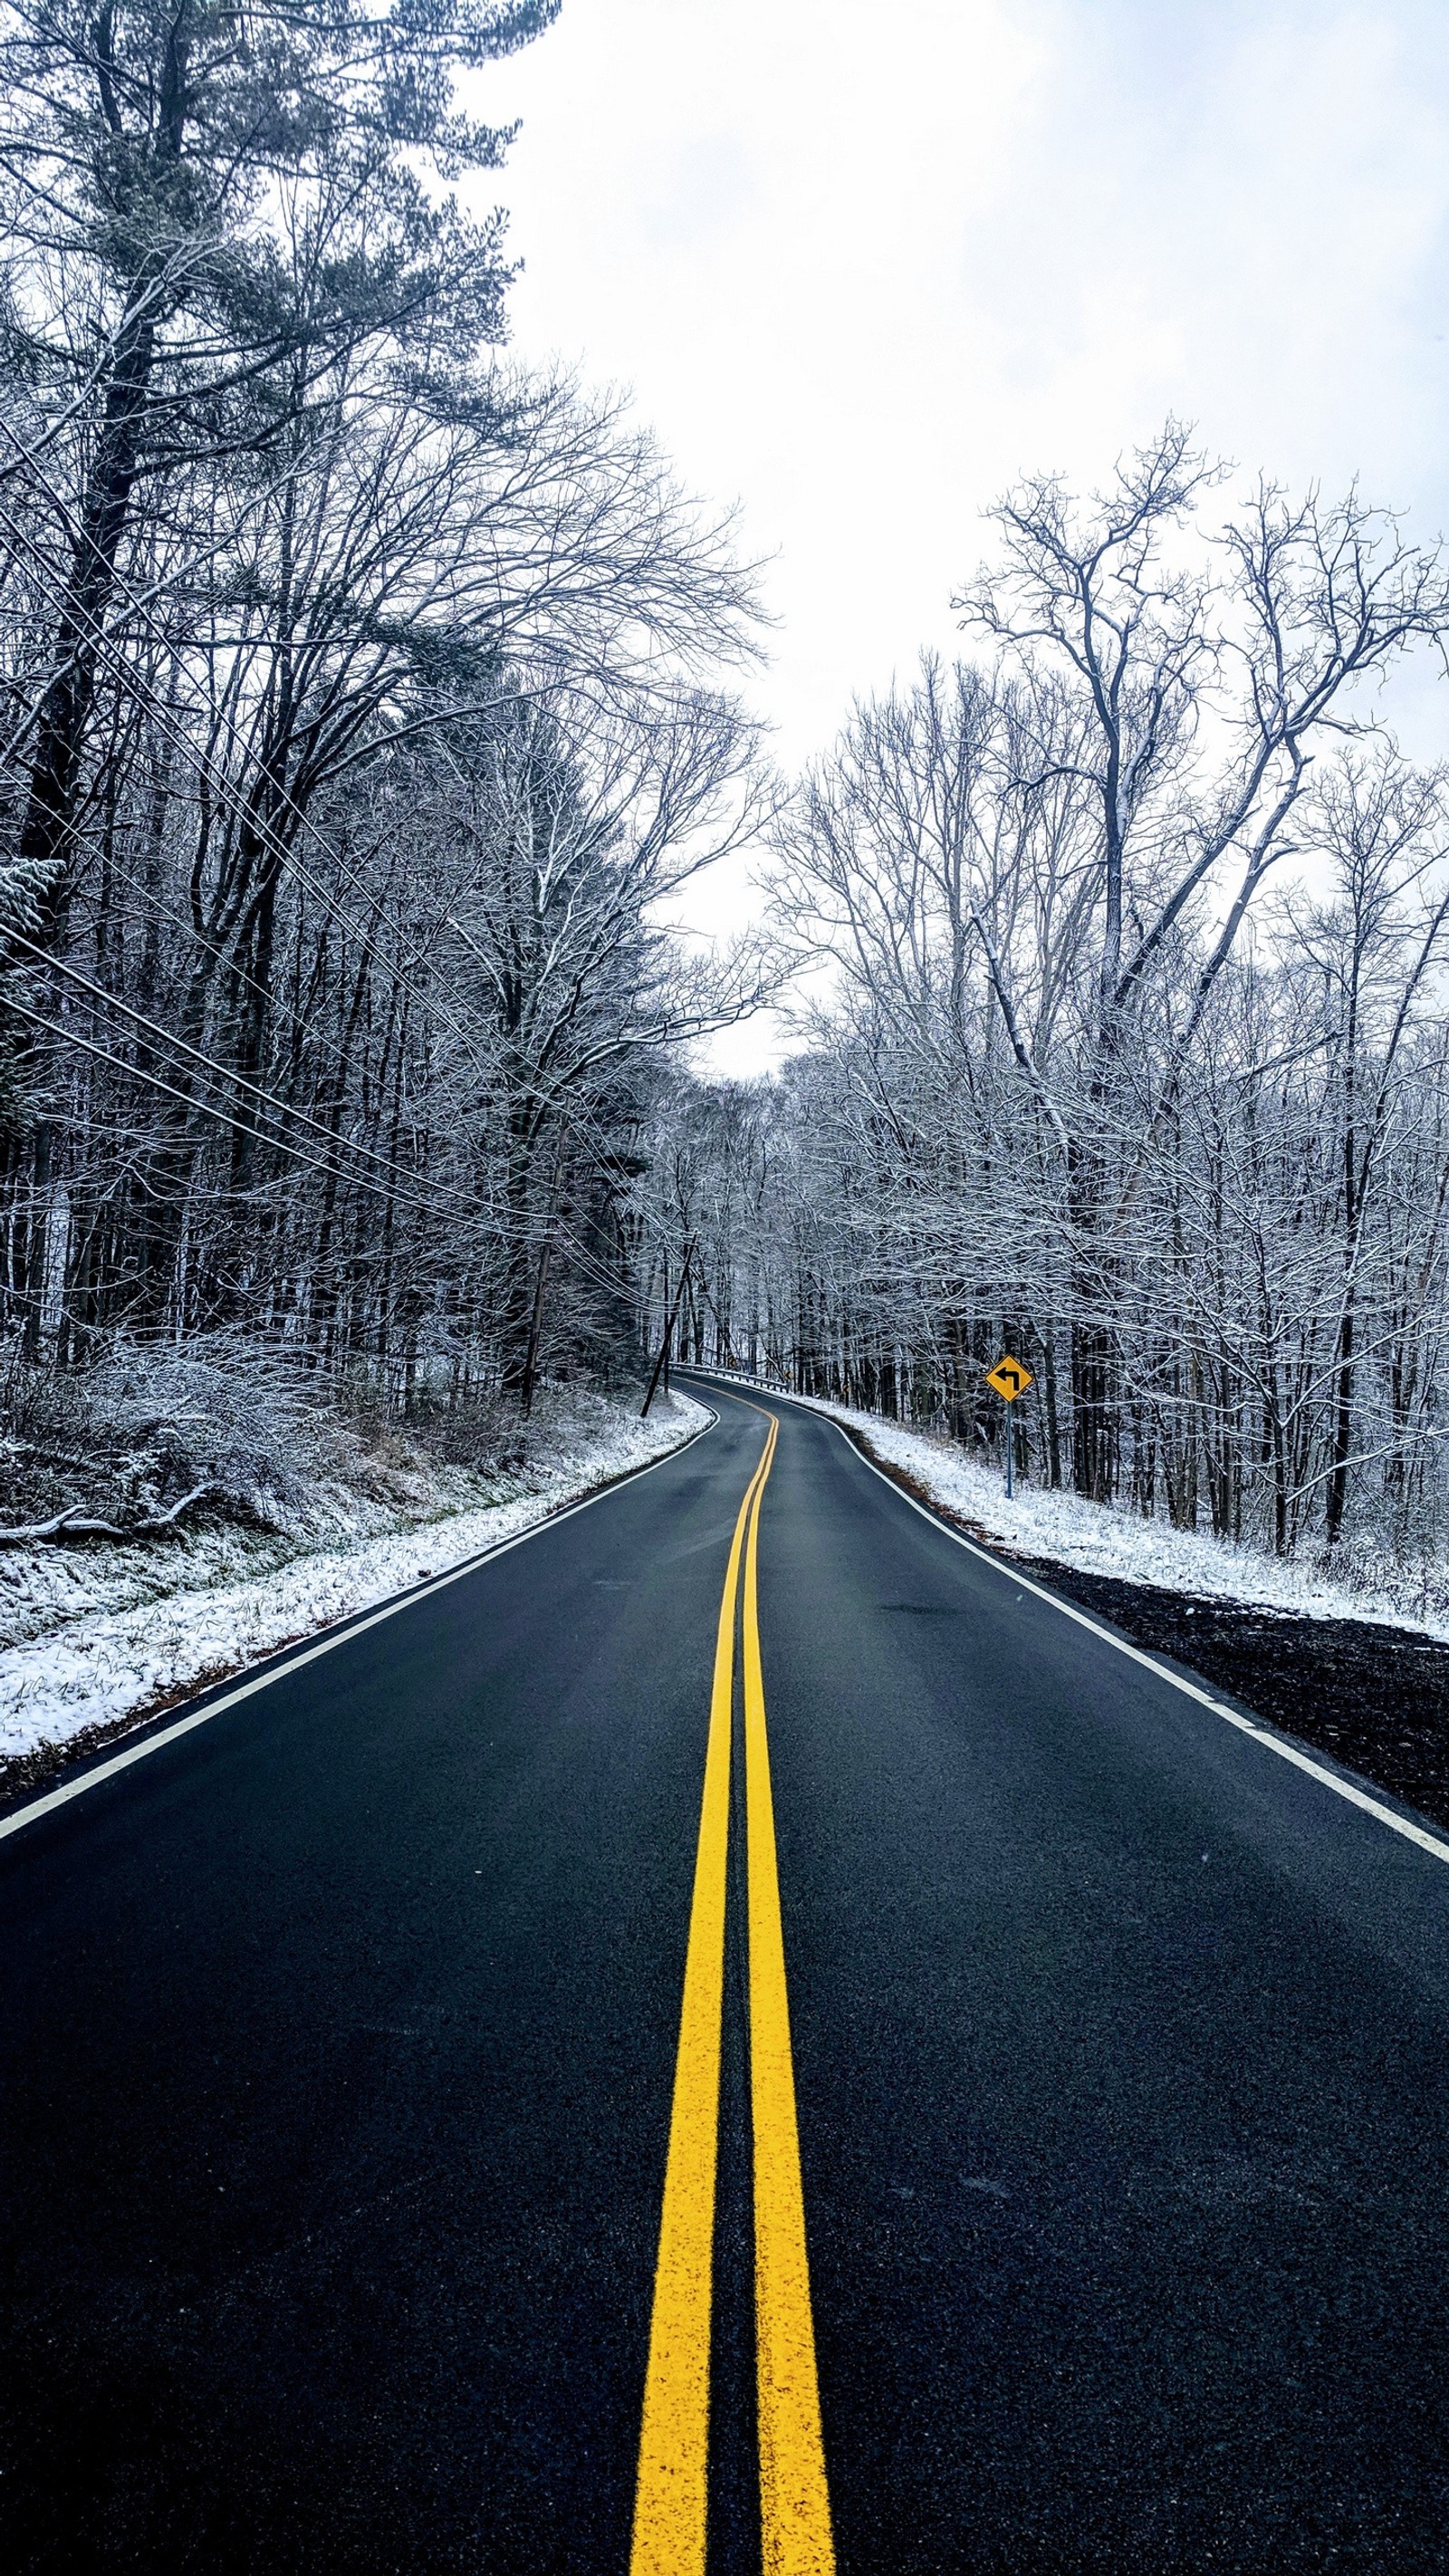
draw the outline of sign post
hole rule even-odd
[[[986,1374],[986,1381],[1001,1398],[1008,1408],[1033,1382],[1033,1374],[1011,1355],[1005,1355]],[[1006,1428],[1006,1497],[1011,1500],[1014,1492],[1014,1426],[1008,1410]]]

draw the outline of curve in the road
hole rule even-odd
[[[740,1609],[728,1788],[709,2305],[705,2576],[763,2569],[755,2145],[750,1877],[768,1854],[789,1981],[788,2044],[832,2539],[842,2576],[1131,2576],[1449,2569],[1449,1878],[1431,1845],[1229,1725],[1219,1704],[908,1506],[821,1416],[771,1401],[780,1426],[734,1562]],[[628,2569],[688,1947],[726,1580],[762,1443],[760,1415],[717,1386],[718,1424],[693,1448],[494,1561],[345,1635],[9,1838],[0,1870],[0,2194],[0,2545],[16,2570],[242,2569],[261,2576],[385,2576],[395,2570]],[[769,1835],[750,1784],[752,1689],[768,1708]]]

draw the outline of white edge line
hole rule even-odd
[[[849,1429],[832,1415],[804,1402],[798,1406],[837,1431],[853,1454],[903,1502],[959,1546],[999,1574],[1081,1626],[1188,1697],[1439,1860],[1449,1864],[1449,1845],[1322,1765],[1290,1743],[1260,1727],[1148,1653],[1128,1643],[1079,1608],[1057,1596],[965,1536],[942,1515],[921,1503],[863,1451]],[[794,1404],[800,1400],[768,1388],[760,1389],[777,1401]]]
[[[361,1616],[352,1615],[328,1627],[315,1642],[220,1695],[205,1706],[0,1819],[0,1840],[9,1836],[144,1759],[358,1635],[468,1575],[679,1456],[719,1421],[719,1414],[708,1408],[711,1418],[673,1448],[609,1481],[575,1502],[548,1513],[530,1527],[414,1585]]]

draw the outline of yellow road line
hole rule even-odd
[[[760,1649],[757,1590],[758,1516],[778,1437],[778,1417],[768,1416],[769,1434],[734,1527],[717,1630],[710,1723],[646,2379],[630,2576],[704,2576],[707,2529],[712,2272],[721,2059],[735,1616],[743,1555],[743,1641],[757,2361],[763,2567],[766,2576],[833,2576],[834,2559],[820,2417]]]
[[[703,2576],[706,2548],[711,2304],[723,1993],[735,1608],[743,1533],[771,1460],[778,1425],[773,1417],[763,1453],[740,1507],[729,1557],[717,1632],[708,1743],[645,2388],[630,2576]]]
[[[758,1622],[757,1550],[763,1475],[755,1491],[745,1555],[743,1649],[748,1887],[750,2032],[754,2163],[756,2323],[763,2568],[766,2576],[830,2576],[835,2565],[820,2415]],[[773,1453],[773,1427],[765,1461]]]

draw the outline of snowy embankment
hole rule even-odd
[[[125,1546],[26,1549],[0,1561],[0,1631],[16,1641],[0,1649],[0,1771],[44,1752],[85,1743],[159,1710],[285,1646],[537,1525],[556,1511],[682,1445],[708,1420],[707,1408],[678,1393],[655,1407],[648,1421],[598,1400],[503,1499],[457,1509],[465,1479],[452,1479],[454,1507],[431,1519],[355,1532],[340,1545],[305,1550],[227,1530]]]
[[[900,1471],[946,1514],[989,1543],[1024,1557],[1055,1562],[1117,1581],[1307,1618],[1381,1623],[1449,1642],[1449,1602],[1443,1574],[1434,1580],[1427,1568],[1344,1557],[1345,1580],[1331,1580],[1310,1563],[1282,1559],[1069,1494],[1019,1485],[1008,1502],[1000,1472],[972,1460],[952,1441],[905,1429],[894,1422],[813,1398],[791,1398],[851,1429],[883,1466]]]

